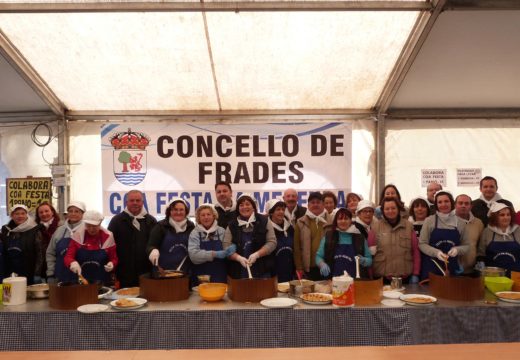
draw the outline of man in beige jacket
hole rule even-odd
[[[470,249],[467,254],[461,256],[460,259],[461,264],[464,268],[464,273],[472,273],[476,261],[477,247],[478,241],[484,228],[482,221],[474,216],[471,212],[472,202],[471,198],[465,194],[461,194],[456,197],[455,202],[455,214],[466,223],[465,233],[467,234],[467,242],[470,246]]]

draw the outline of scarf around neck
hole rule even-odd
[[[132,224],[139,232],[140,230],[140,224],[138,220],[140,219],[144,219],[146,214],[148,214],[146,210],[143,206],[139,214],[138,215],[134,215],[129,211],[127,207],[125,207],[124,212],[129,215],[132,219]]]
[[[185,219],[180,222],[174,221],[170,216],[168,220],[169,222],[169,224],[175,229],[176,233],[180,233],[186,231],[187,225],[187,219]]]
[[[309,217],[310,219],[315,221],[316,225],[318,226],[320,222],[326,224],[327,222],[325,218],[325,217],[327,213],[325,209],[320,215],[314,215],[308,208],[305,215]]]
[[[24,222],[11,229],[7,226],[6,227],[8,230],[8,236],[10,232],[21,233],[32,229],[36,226],[38,226],[34,220],[29,216],[27,220]]]
[[[218,225],[217,220],[215,220],[210,227],[211,228],[206,229],[205,227],[200,224],[197,224],[197,230],[205,234],[205,240],[208,240],[210,235],[216,232]]]
[[[480,199],[485,202],[488,208],[490,208],[493,203],[499,201],[497,200],[501,200],[502,198],[499,193],[496,193],[492,199],[488,200],[486,200],[482,194],[480,195],[479,199]]]
[[[441,221],[442,222],[446,225],[456,227],[458,226],[458,218],[455,214],[455,212],[453,209],[451,212],[447,214],[441,213],[438,211],[437,210],[436,214]]]
[[[285,217],[283,220],[283,227],[275,223],[269,218],[269,220],[271,223],[274,229],[284,233],[284,236],[287,237],[287,231],[291,225],[291,224]]]
[[[256,220],[255,213],[253,212],[249,218],[248,220],[243,220],[239,218],[237,218],[239,227],[245,226],[246,228],[253,225]]]

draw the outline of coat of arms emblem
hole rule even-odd
[[[146,176],[147,166],[146,148],[150,143],[150,138],[144,133],[132,131],[129,127],[128,132],[122,132],[116,133],[110,137],[110,144],[114,147],[113,158],[113,169],[114,175],[119,182],[125,185],[134,186],[142,182]]]

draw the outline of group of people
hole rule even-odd
[[[244,278],[250,273],[255,278],[276,277],[280,283],[300,278],[322,280],[348,272],[364,278],[401,276],[404,283],[416,283],[432,272],[440,274],[442,269],[447,268],[451,274],[469,273],[485,266],[498,266],[510,271],[520,271],[520,228],[515,222],[515,214],[512,204],[499,196],[496,178],[484,177],[480,183],[481,197],[473,201],[464,193],[455,197],[436,183],[428,185],[426,198],[415,198],[408,208],[404,205],[397,187],[390,184],[383,189],[378,206],[354,193],[347,194],[345,207],[338,207],[336,195],[329,191],[309,193],[306,208],[299,205],[296,189],[287,189],[281,198],[268,201],[264,214],[260,213],[255,199],[249,193],[234,197],[231,184],[222,181],[215,185],[216,204],[202,204],[195,211],[195,223],[188,218],[189,204],[181,198],[174,198],[166,208],[164,220],[158,221],[145,210],[143,193],[135,189],[127,192],[125,210],[112,218],[107,229],[102,227],[103,215],[97,211],[87,210],[84,203],[72,200],[67,207],[67,218],[63,223],[50,203],[39,204],[34,220],[25,205],[15,205],[11,210],[11,221],[1,228],[0,260],[4,276],[13,273],[27,277],[29,284],[45,281],[76,281],[79,274],[90,280],[123,287],[138,286],[140,276],[162,268],[182,271],[189,274],[193,286],[198,285],[199,275],[209,275],[211,282],[227,282],[227,277]]]

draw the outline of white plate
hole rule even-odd
[[[110,304],[114,309],[121,310],[132,310],[140,308],[144,306],[147,302],[147,300],[142,298],[127,298],[125,299],[130,300],[136,303],[137,304],[136,306],[126,307],[120,307],[116,305],[117,300],[113,300]]]
[[[270,308],[290,308],[297,304],[297,300],[290,298],[269,298],[261,301],[260,304],[265,307]]]
[[[414,306],[430,306],[434,304],[437,300],[435,297],[427,295],[421,294],[405,294],[407,295],[402,295],[400,296],[400,300],[404,301],[406,304]],[[407,300],[412,298],[423,298],[431,300],[431,302],[427,303],[418,303],[409,301]]]
[[[305,303],[313,305],[321,305],[330,304],[332,301],[332,295],[330,294],[318,293],[314,293],[317,294],[323,295],[329,298],[331,300],[323,301],[313,301],[305,300],[303,297],[303,295],[300,296],[301,300]]]
[[[405,302],[402,301],[397,299],[383,299],[381,302],[381,304],[389,307],[401,307],[405,305]]]
[[[383,297],[391,299],[399,299],[403,294],[401,292],[395,291],[383,291]]]
[[[396,291],[401,292],[405,290],[405,287],[402,287],[397,289],[393,289],[390,285],[386,285],[384,286],[383,287],[383,291]]]
[[[520,299],[509,299],[501,297],[502,294],[512,293],[515,294],[520,294],[520,292],[508,291],[501,291],[503,292],[499,292],[495,293],[495,294],[499,300],[506,302],[515,303],[520,303]]]
[[[85,305],[79,306],[77,309],[79,312],[87,314],[103,312],[110,308],[106,305],[102,304],[87,304]]]
[[[284,293],[288,293],[290,289],[290,285],[289,282],[281,282],[283,283],[278,283],[277,290],[278,288],[278,292]]]
[[[198,292],[199,287],[198,286],[194,286],[192,289],[192,291],[199,293]]]
[[[98,299],[101,299],[109,297],[112,294],[113,290],[111,288],[103,286],[103,287],[100,289],[104,291],[104,293],[98,295]]]

